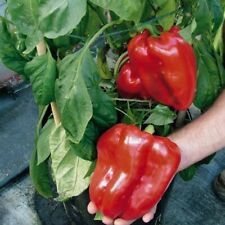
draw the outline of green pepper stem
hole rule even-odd
[[[117,21],[113,21],[105,25],[92,37],[89,41],[85,47],[84,45],[84,53],[89,47],[90,49],[90,47],[103,32],[110,27],[115,25],[118,24],[119,24],[123,21],[121,20],[115,20]]]
[[[119,69],[120,71],[121,65],[122,65],[129,59],[127,50],[126,52],[125,52],[122,54],[120,56],[117,61],[115,65],[114,72],[114,78],[116,79]]]
[[[121,101],[134,102],[143,103],[147,103],[151,104],[153,102],[150,100],[146,100],[134,99],[120,98],[112,98],[112,100],[117,101]]]
[[[153,134],[155,133],[155,129],[153,125],[151,124],[150,124],[143,130],[148,133]]]

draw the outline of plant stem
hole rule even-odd
[[[36,47],[38,56],[40,56],[46,54],[46,46],[44,40],[42,40]]]
[[[125,63],[128,59],[128,52],[127,51],[122,54],[120,56],[117,61],[115,65],[114,72],[114,78],[116,78],[119,70],[120,70],[121,64],[122,66],[124,62]]]
[[[151,103],[151,100],[145,100],[133,99],[119,98],[112,98],[112,100],[119,101],[126,101],[131,102],[146,103]]]
[[[50,103],[53,116],[55,124],[58,125],[60,122],[60,116],[58,111],[57,106],[55,102],[52,102]],[[37,52],[37,54],[40,56],[46,54],[46,46],[44,40],[43,40],[36,46]]]
[[[131,117],[125,112],[117,107],[115,107],[116,110],[120,112],[124,115],[128,117],[129,119],[135,123],[135,120]]]
[[[103,32],[110,27],[114,25],[119,24],[123,21],[121,20],[116,20],[118,21],[113,21],[103,26],[90,40],[84,48],[84,52],[90,47]]]

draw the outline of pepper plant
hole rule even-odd
[[[40,1],[26,0],[1,0],[0,2],[5,3],[5,14],[0,19],[0,59],[7,67],[21,75],[25,79],[31,83],[33,94],[39,110],[39,120],[36,131],[35,145],[30,163],[30,174],[34,185],[38,192],[46,198],[53,197],[52,182],[56,185],[58,199],[63,200],[79,195],[89,186],[90,176],[94,169],[97,156],[96,144],[101,134],[114,125],[121,122],[135,125],[142,129],[147,128],[153,130],[153,125],[156,134],[165,136],[174,131],[184,112],[151,99],[126,98],[118,92],[116,82],[120,69],[127,60],[127,47],[129,40],[142,31],[147,30],[154,36],[158,36],[163,32],[168,32],[174,24],[180,28],[179,34],[194,48],[197,64],[197,86],[193,104],[203,112],[209,108],[225,86],[225,76],[223,64],[223,43],[222,36],[224,16],[224,1],[216,0],[142,0],[138,1],[128,0],[115,1],[111,0],[44,0]],[[185,180],[192,177],[198,165],[194,165],[180,174]]]

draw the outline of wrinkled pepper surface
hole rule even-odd
[[[90,191],[90,198],[95,204],[100,212],[109,217],[114,218],[119,217],[128,220],[139,218],[147,212],[159,201],[175,174],[180,162],[180,152],[178,146],[167,138],[158,136],[154,136],[140,129],[133,125],[117,124],[105,132],[100,138],[97,145],[98,154],[98,158],[95,170],[91,179],[89,193]]]
[[[196,85],[196,63],[194,51],[191,45],[188,43],[180,36],[178,27],[172,27],[170,31],[161,33],[161,35],[157,37],[153,36],[146,30],[142,33],[135,36],[128,44],[128,51],[129,61],[122,66],[117,81],[117,87],[121,96],[127,98],[131,98],[152,99],[161,103],[172,107],[178,110],[183,110],[188,108],[191,104],[195,95]]]

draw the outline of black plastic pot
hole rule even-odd
[[[71,199],[64,203],[64,206],[68,217],[69,217],[70,221],[76,225],[100,225],[104,224],[100,221],[96,221],[94,220],[94,216],[89,214],[87,211],[87,206],[90,200],[89,199],[88,190],[87,190],[80,195],[76,197],[71,198]],[[155,216],[153,220],[146,224],[151,225],[161,225],[163,220],[163,213],[167,204],[168,199],[171,189],[172,185],[171,184],[169,188],[167,191],[160,202],[159,202]],[[133,225],[147,225],[140,219],[133,223]]]

